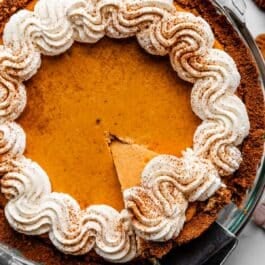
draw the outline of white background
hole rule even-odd
[[[239,238],[239,245],[228,260],[226,265],[265,265],[265,230],[261,229],[256,226],[251,221],[243,231]],[[248,6],[247,11],[247,24],[254,37],[261,33],[265,33],[265,11],[260,10],[253,4],[252,0],[246,0]],[[265,194],[264,197],[265,200]]]

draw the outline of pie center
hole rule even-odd
[[[179,79],[170,64],[168,58],[151,56],[141,49],[134,39],[118,41],[105,38],[95,45],[86,45],[76,44],[66,53],[58,57],[43,57],[42,67],[33,78],[26,83],[28,100],[26,109],[18,121],[25,130],[27,137],[27,147],[25,155],[38,162],[47,173],[51,180],[54,191],[67,193],[73,196],[84,207],[93,204],[107,204],[119,210],[123,208],[121,186],[118,179],[116,171],[119,167],[115,168],[107,137],[108,133],[129,139],[135,143],[146,147],[157,153],[180,155],[180,151],[192,145],[193,134],[200,121],[193,113],[190,106],[190,99],[191,85]],[[139,170],[133,173],[136,158],[125,152],[121,151],[118,146],[117,153],[124,165],[123,172],[128,165],[128,176],[123,176],[123,180],[130,179],[129,183],[139,183]]]

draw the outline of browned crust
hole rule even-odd
[[[24,7],[30,0],[0,0],[0,35],[2,34],[4,25],[8,21],[9,17],[19,9]]]
[[[254,0],[254,1],[260,8],[265,9],[265,0]]]
[[[238,92],[238,96],[243,100],[247,107],[251,125],[251,129],[250,134],[241,147],[244,159],[238,172],[227,181],[228,189],[223,189],[207,202],[203,203],[197,203],[194,217],[187,223],[175,243],[180,245],[186,243],[199,236],[216,220],[219,210],[232,199],[240,206],[245,196],[246,192],[252,185],[256,175],[256,171],[260,161],[263,152],[265,120],[264,100],[262,90],[258,78],[258,74],[249,51],[223,15],[218,14],[209,0],[176,0],[185,9],[193,9],[207,20],[214,31],[216,37],[223,46],[226,51],[233,57],[237,64],[242,79]],[[38,262],[44,262],[50,265],[61,264],[67,265],[78,264],[76,265],[88,264],[92,265],[109,264],[99,259],[94,253],[79,257],[72,257],[62,254],[50,245],[49,241],[43,238],[29,237],[19,234],[12,230],[7,223],[2,209],[0,209],[0,241],[1,241],[22,251],[25,256]],[[171,248],[173,241],[166,244],[150,243],[145,244],[144,256],[148,257],[153,256],[161,256]],[[7,8],[0,17],[0,30],[9,17],[16,9],[9,8],[15,5],[17,9],[29,1],[12,1],[4,0],[0,7],[1,8],[4,4]],[[0,208],[4,205],[5,201],[0,197]],[[139,260],[132,264],[145,264],[145,262]],[[244,60],[241,59],[244,54]]]

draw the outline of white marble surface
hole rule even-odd
[[[258,8],[256,6],[252,0],[246,0],[247,6],[246,19],[248,27],[254,36],[257,36],[258,34],[265,33],[265,12]]]
[[[265,230],[261,229],[251,222],[247,226],[242,233],[239,238],[239,243],[236,249],[228,259],[225,265],[265,265]]]
[[[252,222],[246,226],[239,238],[239,243],[236,249],[229,258],[225,264],[228,265],[265,265],[265,230],[258,227]],[[247,23],[249,28],[254,36],[256,36],[261,33],[265,33],[265,12],[258,9],[252,1],[253,0],[247,0],[248,9],[247,10]],[[265,194],[264,197],[265,200]]]

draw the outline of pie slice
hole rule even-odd
[[[148,162],[153,158],[158,155],[156,152],[150,150],[144,146],[129,142],[120,138],[115,137],[111,139],[109,144],[113,160],[116,170],[119,181],[120,182],[122,191],[123,191],[134,186],[140,186],[140,181],[141,173]]]

